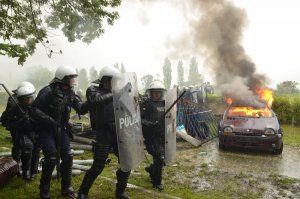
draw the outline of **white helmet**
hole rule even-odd
[[[161,81],[157,80],[156,80],[154,81],[150,84],[150,85],[148,89],[151,90],[166,90],[164,85]]]
[[[161,99],[159,100],[164,100],[166,90],[164,85],[161,81],[157,80],[154,80],[150,85],[146,92],[147,92],[148,97],[151,98],[151,91],[161,91]]]
[[[18,99],[20,97],[22,97],[33,96],[34,98],[35,92],[36,92],[34,87],[30,86],[24,86],[19,88],[18,88],[16,92],[17,94]]]
[[[32,87],[35,91],[35,88],[33,84],[27,81],[25,81],[21,82],[18,86],[17,89],[13,90],[12,92],[16,93],[19,88],[26,86],[27,87]]]
[[[78,75],[76,71],[73,67],[67,66],[61,66],[58,68],[57,69],[55,73],[55,77],[57,80],[61,80],[62,81],[65,77],[72,76],[78,76]]]
[[[103,77],[113,77],[117,75],[118,74],[120,74],[120,71],[116,68],[111,66],[107,66],[103,68],[102,68],[100,72],[99,77],[97,80],[93,81],[93,83],[100,84]]]

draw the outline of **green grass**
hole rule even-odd
[[[287,145],[295,147],[300,147],[300,127],[293,127],[290,125],[281,125],[281,127],[283,131],[283,139],[284,145]]]
[[[174,196],[180,197],[184,199],[217,199],[222,198],[226,199],[233,198],[261,198],[264,192],[264,187],[259,184],[261,180],[246,173],[239,173],[233,175],[219,171],[218,169],[212,170],[208,164],[203,163],[199,166],[186,166],[180,159],[184,157],[178,157],[177,166],[165,166],[164,175],[164,181],[165,189],[164,193]],[[144,167],[150,163],[151,158],[148,154],[148,160],[143,161],[139,167],[132,173],[129,179],[130,183],[154,192],[147,193],[137,189],[127,189],[128,194],[134,199],[166,199],[165,195],[153,190],[148,174],[145,172]],[[38,188],[39,184],[40,173],[38,177],[35,181],[29,183],[24,181],[20,178],[14,176],[7,185],[0,188],[0,199],[13,198],[23,199],[32,198],[38,198],[39,190]],[[110,199],[114,198],[115,187],[114,183],[98,177],[92,187],[89,194],[90,198]],[[283,125],[284,137],[284,141],[285,145],[300,147],[300,135],[296,132],[300,132],[300,128],[293,128],[287,125]],[[296,180],[272,174],[269,178],[273,184],[283,189],[288,189],[289,185],[294,185]],[[118,167],[117,157],[110,153],[111,163],[107,165],[101,175],[116,180],[115,173]],[[11,147],[10,142],[5,137],[10,134],[4,128],[0,126],[0,146]],[[62,198],[60,195],[60,183],[53,179],[51,185],[51,190],[52,198]],[[198,186],[198,182],[191,182],[196,177],[200,181],[203,179],[209,182],[212,186],[201,191],[194,190]],[[84,175],[73,177],[73,187],[78,191]],[[88,152],[83,155],[75,156],[75,159],[87,159],[92,158],[92,153]],[[197,154],[198,149],[193,149]]]
[[[5,137],[10,136],[10,133],[7,131],[5,129],[1,124],[0,127],[0,152],[2,152],[11,151],[4,148],[6,148],[11,149],[12,145],[10,141]]]

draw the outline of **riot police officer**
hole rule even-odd
[[[32,113],[31,104],[33,103],[34,99],[35,92],[35,88],[31,86],[24,86],[17,89],[16,93],[19,107],[15,105],[10,108],[8,112],[9,121],[8,124],[9,128],[15,133],[15,139],[16,139],[14,144],[18,144],[21,150],[22,175],[23,179],[28,180],[32,180],[35,176],[37,172],[38,166],[39,156],[39,152],[36,141],[36,133],[35,124],[31,117]]]
[[[88,111],[84,109],[84,105],[79,97],[75,95],[73,88],[77,74],[76,70],[69,66],[62,66],[57,69],[55,73],[55,77],[48,86],[44,87],[39,93],[34,103],[35,111],[35,117],[39,124],[38,129],[40,146],[45,157],[42,167],[42,175],[40,181],[40,198],[50,198],[49,192],[52,173],[59,157],[58,157],[57,152],[59,149],[61,161],[60,171],[62,179],[61,182],[61,194],[71,198],[76,198],[76,194],[71,186],[71,181],[73,158],[70,148],[70,135],[67,127],[70,115],[71,108],[74,108],[79,114],[83,114]]]
[[[163,191],[162,176],[163,167],[165,164],[165,151],[164,147],[165,133],[165,121],[164,123],[165,104],[164,97],[166,90],[162,82],[158,80],[156,80],[151,83],[149,88],[146,92],[149,99],[143,101],[141,105],[141,111],[142,123],[143,135],[145,140],[144,142],[148,153],[152,155],[153,159],[153,163],[145,169],[149,174],[154,188],[160,190],[158,191]]]
[[[86,199],[89,191],[94,181],[104,168],[110,149],[113,148],[115,155],[118,156],[118,149],[116,133],[113,100],[111,81],[113,76],[121,72],[114,67],[104,67],[100,72],[99,78],[95,81],[93,83],[99,84],[96,86],[92,85],[87,89],[86,94],[87,101],[90,115],[92,128],[96,134],[96,141],[94,145],[94,161],[92,166],[90,170],[88,170],[84,177],[84,178],[79,190],[78,197],[80,199]],[[119,168],[116,173],[117,177],[116,192],[116,199],[129,199],[125,191],[130,172],[124,172]]]
[[[17,90],[22,87],[31,87],[34,89],[35,89],[33,85],[30,82],[24,81],[18,85],[17,89],[13,90],[12,93],[13,91],[12,97],[9,97],[7,103],[6,109],[5,110],[2,114],[1,119],[3,126],[6,127],[7,130],[10,131],[12,139],[13,146],[12,147],[12,158],[18,163],[20,162],[21,152],[21,150],[18,137],[17,136],[16,132],[14,132],[10,127],[9,129],[8,123],[10,119],[8,116],[8,113],[11,108],[15,106],[15,101],[14,103],[13,98],[17,103]]]

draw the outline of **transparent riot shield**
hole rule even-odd
[[[165,164],[169,164],[175,161],[176,157],[176,105],[174,105],[170,112],[166,114],[165,119]],[[170,107],[177,98],[177,90],[178,89],[175,88],[168,90],[166,94],[165,103],[166,110]]]
[[[124,73],[117,76],[112,79],[112,87],[114,108],[116,129],[118,145],[120,164],[122,171],[126,172],[133,169],[137,167],[144,158],[144,148],[142,130],[140,113],[140,109],[138,101],[138,96],[137,79],[135,73]]]

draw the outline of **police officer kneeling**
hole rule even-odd
[[[165,151],[164,147],[165,133],[165,120],[164,116],[165,110],[165,102],[164,97],[166,90],[162,82],[156,80],[151,83],[149,88],[146,92],[148,96],[146,100],[142,102],[141,107],[142,126],[143,130],[144,142],[146,146],[147,152],[152,155],[154,163],[144,169],[149,173],[154,188],[158,189],[159,191],[163,191],[164,188],[162,184],[162,175],[163,167],[165,164]]]

